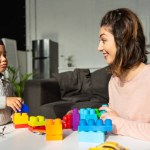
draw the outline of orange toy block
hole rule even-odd
[[[28,127],[28,114],[26,113],[14,113],[13,118],[14,127],[17,128],[24,128]]]
[[[53,120],[51,119],[46,120],[46,140],[62,140],[63,138],[63,136],[62,123],[61,119],[57,118]]]

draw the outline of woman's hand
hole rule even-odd
[[[22,99],[19,97],[7,97],[6,101],[6,105],[10,107],[15,111],[13,112],[21,111],[22,103]]]
[[[119,115],[113,110],[109,107],[107,106],[103,106],[98,109],[100,110],[105,110],[106,112],[101,115],[101,119],[105,120],[106,119],[112,119],[113,116],[115,116],[119,117]]]
[[[70,110],[65,114],[67,115],[71,115],[72,114],[72,110]]]

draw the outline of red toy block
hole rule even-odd
[[[28,126],[28,129],[32,132],[45,133],[46,133],[46,127],[44,126],[39,126],[31,127],[33,126]]]
[[[14,124],[14,127],[17,128],[27,128],[28,126],[28,124]]]
[[[63,116],[62,123],[63,129],[72,129],[72,114],[68,114],[68,115]]]

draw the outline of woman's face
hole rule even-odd
[[[101,26],[99,33],[99,37],[100,41],[98,46],[98,50],[103,53],[105,59],[107,63],[108,64],[110,64],[108,65],[112,64],[115,58],[116,52],[117,50],[115,42],[114,37],[109,31],[109,27],[103,26],[102,28]]]

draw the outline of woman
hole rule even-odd
[[[143,33],[143,29],[140,21],[136,14],[130,10],[126,8],[122,8],[113,10],[106,13],[101,22],[99,36],[100,40],[98,50],[103,53],[106,61],[109,65],[112,76],[109,83],[109,107],[101,107],[100,110],[104,110],[107,112],[100,117],[104,120],[108,118],[112,120],[113,124],[113,133],[116,134],[128,136],[139,139],[144,140],[150,141],[150,65],[147,64],[147,55],[148,53],[145,48],[145,38]]]

